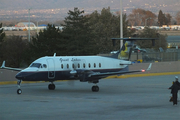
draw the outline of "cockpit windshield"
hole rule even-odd
[[[33,63],[29,66],[31,67],[35,67],[39,68],[42,67],[40,63]]]

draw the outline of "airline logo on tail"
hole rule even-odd
[[[126,60],[130,60],[129,59],[131,52],[132,47],[131,42],[126,41],[121,50],[118,56],[118,59]]]
[[[122,48],[118,56],[118,59],[128,59],[129,54],[128,47],[127,48],[128,43],[125,43],[124,47],[124,51]]]

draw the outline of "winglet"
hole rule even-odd
[[[20,71],[24,69],[14,68],[6,67],[5,65],[5,61],[3,61],[2,66],[1,65],[0,69],[5,69],[9,70]]]
[[[151,68],[152,64],[151,62],[149,66],[146,70],[147,71],[151,70]]]
[[[1,68],[5,68],[5,61],[3,61]]]
[[[55,52],[53,57],[56,57],[56,53]]]

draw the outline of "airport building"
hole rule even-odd
[[[36,25],[32,22],[21,22],[17,23],[17,25],[15,27],[16,29],[25,31],[29,29],[28,28],[29,26],[30,30],[34,30],[37,29]]]
[[[18,27],[28,27],[28,26],[32,27],[36,27],[36,25],[32,22],[20,22],[15,26]]]

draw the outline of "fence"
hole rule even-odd
[[[178,61],[178,52],[158,52],[154,53],[148,53],[142,54],[142,59],[144,62],[155,61],[163,62],[170,61]]]
[[[156,61],[160,62],[173,61],[178,61],[180,58],[179,59],[180,55],[180,51],[178,52],[179,51],[175,51],[171,52],[160,52],[144,53],[133,53],[131,56],[131,61],[136,61],[141,59],[143,62],[152,62]]]
[[[169,52],[155,52],[139,53],[132,53],[130,59],[130,61],[132,61],[136,62],[138,60],[142,60],[142,62],[156,62],[154,61],[162,62],[177,61],[179,61],[180,59],[180,49],[177,50],[176,50]],[[98,56],[110,56],[113,54],[98,54]]]

